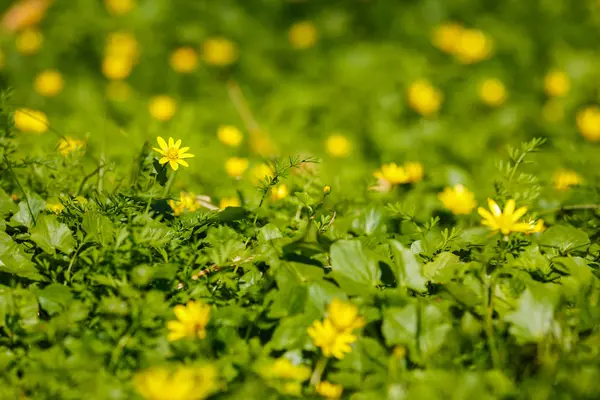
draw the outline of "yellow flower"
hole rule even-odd
[[[555,172],[553,176],[553,184],[555,188],[560,191],[564,191],[568,190],[572,186],[583,184],[583,180],[577,172],[571,170],[561,169]]]
[[[306,380],[310,377],[311,373],[311,369],[304,365],[294,365],[288,358],[281,357],[274,361],[269,369],[268,374],[270,378],[284,379],[288,379],[297,381],[302,382]]]
[[[112,32],[107,37],[105,48],[105,53],[107,56],[125,59],[132,63],[136,61],[140,51],[138,42],[134,35],[128,32]]]
[[[576,120],[577,126],[584,138],[590,141],[600,141],[600,108],[595,105],[594,106],[590,106],[581,111],[577,113]]]
[[[474,194],[461,184],[458,184],[451,188],[447,186],[443,192],[438,193],[438,197],[442,204],[454,214],[470,214],[477,204],[474,198]]]
[[[344,136],[340,134],[333,134],[327,138],[325,145],[327,151],[331,156],[340,158],[348,156],[351,150],[351,144],[348,139]]]
[[[58,146],[58,150],[64,157],[72,153],[80,150],[85,147],[85,141],[77,139],[76,139],[69,136],[59,139]]]
[[[404,167],[405,171],[408,178],[408,182],[416,183],[423,179],[423,167],[421,163],[417,162],[405,162]]]
[[[271,190],[271,196],[274,201],[280,200],[288,196],[289,194],[289,190],[287,186],[287,185],[283,183],[273,187]]]
[[[331,320],[327,318],[322,321],[315,321],[308,329],[308,335],[312,338],[313,344],[321,349],[324,356],[328,357],[332,356],[339,359],[343,358],[345,354],[351,352],[351,344],[357,340],[357,337],[350,332],[346,331],[342,332],[337,330]]]
[[[202,400],[207,398],[220,389],[218,370],[212,365],[207,365],[194,367],[188,366],[179,366],[175,371],[171,371],[165,367],[154,367],[150,369],[136,373],[133,379],[133,385],[138,392],[147,400]]]
[[[110,80],[106,88],[106,94],[109,99],[113,101],[120,102],[124,102],[128,100],[131,94],[132,89],[126,82],[119,80]]]
[[[47,8],[50,6],[53,0],[22,0],[18,1],[14,1],[11,7],[3,14],[1,24],[3,28],[10,32],[15,32],[37,24],[42,20],[46,13]]]
[[[350,332],[354,329],[362,328],[365,324],[365,321],[363,317],[358,315],[358,308],[352,303],[342,301],[336,298],[334,298],[327,308],[327,317],[337,330]]]
[[[404,346],[400,345],[396,345],[393,350],[392,355],[397,359],[401,359],[405,358],[406,354],[406,349]]]
[[[435,29],[433,33],[432,41],[434,45],[441,50],[449,54],[453,54],[455,52],[457,44],[464,29],[462,25],[457,23],[452,22],[448,22],[442,24]]]
[[[568,76],[565,72],[560,70],[554,69],[547,73],[544,79],[544,89],[547,95],[553,97],[561,97],[566,95],[570,89],[570,81]]]
[[[203,45],[203,57],[207,64],[221,67],[229,65],[235,62],[238,57],[238,52],[237,47],[234,43],[227,39],[218,37],[209,39],[206,40]]]
[[[530,231],[525,233],[540,233],[544,231],[545,229],[544,219],[540,219],[536,221],[533,221],[533,220],[529,222],[530,227]]]
[[[196,157],[192,154],[188,153],[189,147],[180,148],[181,142],[180,138],[176,143],[171,136],[168,140],[168,144],[162,137],[157,137],[157,141],[161,149],[155,148],[152,149],[163,156],[159,161],[160,165],[168,163],[173,170],[177,171],[180,165],[187,167],[189,166],[187,162],[182,159]]]
[[[563,103],[559,100],[555,99],[549,99],[544,105],[542,110],[542,114],[545,120],[549,122],[557,122],[561,121],[564,117],[564,107]]]
[[[176,101],[172,97],[164,95],[160,95],[151,98],[149,104],[149,111],[152,117],[160,121],[167,121],[171,119],[175,113],[177,108]]]
[[[171,53],[170,60],[170,64],[171,68],[177,72],[182,73],[188,73],[192,72],[197,68],[198,64],[198,56],[196,52],[193,48],[189,47],[182,47],[175,50]]]
[[[131,73],[133,65],[130,59],[125,57],[117,56],[108,56],[103,59],[102,68],[102,72],[105,77],[112,80],[121,80],[127,78]]]
[[[55,96],[61,92],[64,86],[64,82],[62,76],[59,71],[53,70],[46,70],[37,75],[34,84],[35,91],[44,96],[51,97]]]
[[[132,11],[136,6],[136,0],[105,0],[105,6],[109,13],[113,15],[124,15]]]
[[[480,97],[484,103],[491,107],[495,107],[500,105],[504,103],[506,99],[507,95],[506,89],[503,83],[497,79],[493,78],[491,79],[487,79],[482,82],[478,89],[478,92]]]
[[[474,29],[464,29],[461,33],[456,44],[454,52],[459,61],[466,64],[471,64],[486,59],[491,55],[492,49],[492,40],[482,31]]]
[[[217,136],[220,141],[228,146],[235,147],[239,146],[243,139],[243,135],[241,131],[237,127],[229,125],[219,126],[217,133]]]
[[[47,203],[46,206],[46,208],[55,214],[59,214],[63,211],[65,207],[60,203]]]
[[[442,94],[438,89],[434,87],[426,80],[420,79],[411,84],[408,90],[408,103],[410,107],[418,113],[424,116],[430,116],[438,112],[441,106],[443,98]]]
[[[285,394],[298,397],[302,394],[302,386],[300,382],[290,381],[288,381],[283,384],[281,388],[281,393]]]
[[[396,164],[397,163],[391,163],[383,164],[380,169],[374,173],[374,176],[380,180],[386,181],[391,184],[400,184],[409,182],[408,175],[403,167]]]
[[[323,189],[323,193],[326,195],[330,194],[331,190],[331,186],[327,185],[325,185]]]
[[[322,381],[317,385],[316,390],[319,395],[327,399],[338,399],[342,396],[343,389],[342,385],[336,384],[331,383],[326,381]]]
[[[190,193],[180,192],[180,200],[176,202],[173,200],[169,200],[168,203],[172,209],[175,216],[178,216],[182,214],[187,210],[188,211],[193,212],[199,209],[201,205],[197,197],[194,193]]]
[[[503,211],[500,208],[494,200],[488,198],[489,211],[480,206],[478,209],[478,213],[483,219],[482,224],[487,226],[494,231],[500,231],[503,235],[507,235],[513,232],[529,232],[532,228],[530,224],[525,222],[519,222],[519,220],[527,211],[527,207],[521,207],[515,211],[515,201],[512,199],[508,200]]]
[[[304,21],[302,22],[297,22],[291,26],[288,32],[288,39],[292,46],[296,49],[305,49],[314,46],[317,41],[318,37],[318,33],[316,27],[312,22],[308,21]]]
[[[230,157],[232,158],[227,159],[225,163],[225,169],[228,175],[235,178],[238,178],[247,170],[249,163],[248,159],[244,158],[234,157]]]
[[[253,182],[256,183],[262,182],[265,178],[269,177],[273,177],[273,172],[271,168],[266,164],[259,164],[259,165],[253,168],[252,171]]]
[[[24,55],[31,55],[37,53],[42,45],[43,41],[43,35],[38,29],[34,28],[28,28],[19,34],[16,39],[16,47],[18,52]]]
[[[169,341],[175,341],[184,338],[195,338],[204,339],[206,336],[206,327],[209,321],[210,315],[210,306],[201,302],[189,301],[186,306],[182,305],[176,305],[174,308],[174,312],[177,318],[177,320],[168,321],[167,326],[169,333],[167,337]]]
[[[23,132],[27,132],[31,133],[40,134],[45,133],[48,129],[49,122],[47,116],[43,112],[35,110],[24,108],[20,108],[15,111],[14,118],[16,128]]]
[[[240,201],[238,197],[225,197],[220,200],[219,204],[219,208],[222,210],[228,207],[238,207],[241,205]]]

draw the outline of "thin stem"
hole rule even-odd
[[[148,214],[151,206],[151,203],[153,199],[153,190],[152,190],[156,182],[156,175],[153,176],[152,184],[150,188],[150,194],[147,205],[145,210],[145,214]]]
[[[493,369],[499,369],[500,363],[500,359],[493,327],[493,318],[492,314],[493,310],[493,296],[494,286],[486,272],[484,270],[484,293],[483,293],[485,312],[485,330],[492,361]]]
[[[322,355],[321,356],[319,360],[318,360],[312,375],[310,379],[310,385],[313,386],[317,386],[320,382],[324,371],[326,367],[329,360],[329,358]]]
[[[163,197],[167,197],[169,193],[175,178],[178,172],[179,171],[174,171],[169,178],[165,186],[163,193]]]
[[[8,169],[12,175],[15,180],[15,181],[23,193],[27,207],[28,210],[34,225],[36,225],[36,220],[30,204],[28,195],[27,194],[13,170],[10,162],[6,156],[5,154],[4,158],[7,165]]]

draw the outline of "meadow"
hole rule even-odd
[[[153,400],[252,399],[600,399],[600,61],[600,1],[553,0],[486,2],[474,1],[292,0],[0,0],[0,400],[46,399]]]

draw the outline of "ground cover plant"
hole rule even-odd
[[[592,399],[600,397],[600,244],[600,160],[599,55],[600,4],[596,1],[480,2],[472,1],[311,1],[23,0],[2,3],[0,56],[0,399],[137,399],[160,400],[321,398],[374,399]]]

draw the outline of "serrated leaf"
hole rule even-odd
[[[332,271],[331,275],[341,287],[344,290],[349,294],[362,294],[367,290],[374,287],[378,284],[380,276],[380,272],[376,261],[368,255],[360,241],[356,240],[341,240],[331,245],[331,265]]]
[[[419,292],[426,292],[426,281],[422,273],[421,266],[416,257],[410,250],[406,248],[399,242],[395,240],[390,240],[390,247],[393,255],[395,268],[394,270],[397,281],[397,286],[402,287],[406,287]]]
[[[37,218],[41,211],[45,209],[45,201],[38,196],[34,194],[29,196],[29,207],[25,200],[22,200],[18,205],[18,211],[11,217],[11,221],[19,225],[24,226],[30,229],[34,226],[34,221],[32,218],[32,213],[34,218],[38,219]]]
[[[53,215],[44,215],[39,218],[35,227],[31,231],[31,240],[35,242],[41,249],[50,254],[54,254],[57,249],[66,254],[73,252],[76,242],[72,235],[72,233],[68,226],[59,222],[57,217]]]

